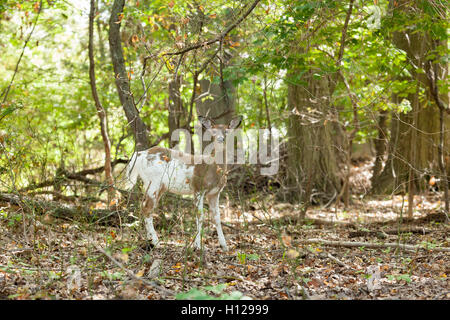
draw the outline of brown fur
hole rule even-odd
[[[149,217],[149,216],[157,203],[158,203],[161,196],[167,191],[167,187],[163,184],[162,184],[158,192],[158,194],[153,194],[154,200],[150,197],[147,195],[146,194],[144,207],[143,209],[143,213],[144,217]]]
[[[195,191],[199,191],[202,190],[208,192],[216,187],[220,189],[225,185],[227,180],[226,175],[226,168],[222,168],[222,166],[225,167],[225,165],[210,165],[205,163],[201,163],[194,166],[194,177],[192,182],[192,186]]]
[[[159,155],[160,160],[166,161],[170,161],[171,157],[171,153],[170,149],[165,148],[156,146],[158,147],[153,147],[147,150],[147,159],[150,160],[151,160],[150,155]]]

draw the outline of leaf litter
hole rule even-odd
[[[257,299],[450,299],[450,253],[432,250],[437,247],[450,248],[449,226],[441,221],[419,220],[435,211],[436,196],[430,195],[416,197],[417,209],[414,213],[416,220],[401,224],[390,219],[398,217],[403,199],[398,196],[387,198],[356,199],[350,209],[314,207],[308,209],[305,222],[299,221],[300,207],[278,202],[268,197],[254,201],[252,205],[233,206],[221,209],[224,214],[224,227],[230,250],[223,253],[218,243],[213,221],[209,215],[206,222],[202,250],[193,249],[193,236],[195,232],[195,219],[187,213],[193,209],[182,205],[166,205],[166,211],[160,209],[155,215],[156,226],[163,244],[157,248],[143,248],[144,230],[139,223],[103,225],[54,218],[49,224],[44,215],[28,217],[25,222],[12,219],[20,208],[13,206],[1,207],[3,214],[0,220],[0,299],[174,299],[177,294],[196,289],[206,289],[206,296],[222,297],[212,289],[220,286],[221,293],[233,297],[232,293],[241,292],[243,297]],[[317,239],[332,241],[351,241],[365,243],[393,243],[422,245],[425,249],[410,251],[393,248],[377,248],[328,246],[320,243],[303,243],[304,239]],[[425,232],[407,232],[422,228]]]

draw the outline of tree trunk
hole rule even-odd
[[[137,151],[148,149],[150,145],[146,126],[140,117],[132,95],[128,75],[125,66],[120,34],[121,20],[123,16],[124,0],[114,0],[109,25],[109,40],[112,63],[114,68],[115,78],[118,94],[129,124],[133,131]]]
[[[235,116],[235,89],[231,82],[232,81],[224,81],[225,90],[218,84],[211,83],[209,80],[203,79],[199,81],[200,89],[200,95],[207,94],[196,102],[197,115],[207,116],[213,120],[217,124],[223,124],[228,125],[233,117]],[[202,150],[204,150],[207,145],[212,141],[203,139],[202,144]],[[203,136],[203,128],[199,128],[202,132],[202,138]]]
[[[334,198],[339,199],[344,192],[348,200],[350,192],[349,188],[342,189],[341,169],[338,164],[350,164],[352,141],[357,128],[347,137],[345,130],[338,122],[338,110],[331,103],[331,97],[339,81],[344,79],[340,69],[342,60],[344,55],[347,32],[353,8],[354,0],[349,0],[347,12],[341,35],[340,45],[335,55],[336,59],[335,63],[337,71],[326,76],[316,76],[321,73],[316,67],[304,66],[303,70],[297,68],[290,70],[289,78],[300,80],[303,84],[297,84],[290,82],[288,86],[288,106],[291,111],[288,123],[288,140],[287,178],[288,198],[291,202],[303,202],[307,208],[309,204],[325,200],[329,202]],[[298,41],[303,45],[297,49],[299,54],[311,47],[305,43],[306,39]],[[345,155],[345,144],[350,148],[349,153]],[[306,208],[301,211],[301,217],[305,218]],[[357,108],[352,98],[352,107]],[[351,93],[346,82],[347,90]],[[358,122],[356,116],[354,122]],[[346,170],[349,174],[349,166]]]
[[[264,75],[263,92],[264,103],[266,115],[266,119],[267,123],[266,127],[269,131],[271,136],[272,132],[272,128],[271,119],[268,102],[267,95],[267,77],[268,76]]]
[[[335,144],[333,138],[336,134],[332,119],[335,116],[329,113],[330,103],[329,81],[325,76],[318,79],[312,75],[316,72],[310,68],[300,79],[308,84],[304,86],[290,83],[288,87],[288,102],[289,108],[292,112],[288,121],[288,168],[287,181],[289,192],[289,200],[293,202],[303,201],[308,204],[316,194],[321,198],[330,198],[338,193],[341,188]],[[299,74],[295,70],[291,74]]]
[[[199,81],[201,94],[209,92],[205,97],[197,101],[196,105],[197,115],[207,116],[214,120],[218,124],[228,124],[235,115],[235,89],[231,82],[232,81],[225,81],[225,90],[223,90],[219,84],[212,84],[209,80],[203,79]]]
[[[106,181],[109,186],[108,191],[108,196],[111,200],[114,191],[113,186],[114,182],[112,174],[111,157],[111,145],[108,133],[107,122],[107,118],[105,110],[101,104],[98,95],[96,85],[95,70],[94,47],[94,34],[95,0],[91,0],[90,6],[89,21],[89,44],[88,48],[89,54],[89,73],[90,79],[91,89],[97,112],[100,122],[101,133],[103,141],[105,153],[105,177]]]
[[[104,42],[102,36],[102,30],[101,23],[100,19],[97,19],[96,24],[98,37],[98,41],[100,54],[100,59],[103,63],[104,62],[106,57],[105,50]],[[97,0],[96,1],[96,6],[97,10],[99,10],[99,6],[98,5],[99,1]]]
[[[418,69],[426,70],[427,56],[432,49],[432,43],[430,35],[409,29],[394,32],[392,41],[399,49],[404,50],[410,63],[413,68],[412,75],[408,80],[419,85],[421,90],[425,91],[425,99],[419,97],[419,91],[409,94],[406,98],[410,103],[412,110],[406,114],[393,112],[391,124],[391,136],[389,144],[389,156],[383,171],[373,182],[373,193],[387,193],[404,191],[406,181],[408,181],[410,169],[414,171],[416,175],[415,184],[416,190],[424,190],[425,183],[419,184],[422,179],[416,178],[426,174],[439,175],[438,155],[439,135],[440,126],[439,121],[439,114],[430,102],[432,98],[428,86],[428,80],[426,74]],[[414,21],[420,13],[417,5],[411,6],[409,1],[401,0],[393,7],[397,14],[405,14]],[[413,135],[416,135],[414,159],[411,159],[410,144]],[[450,141],[447,137],[443,153],[449,154]],[[402,103],[398,96],[393,96],[393,102],[397,104]],[[413,124],[415,116],[418,122]],[[447,116],[446,125],[450,122]]]
[[[232,58],[231,54],[225,50],[222,41],[218,50],[219,72],[215,76],[219,77],[219,84],[213,83],[206,79],[199,80],[198,82],[200,86],[200,95],[206,95],[196,102],[197,115],[206,116],[212,119],[217,124],[221,124],[228,125],[235,114],[236,90],[231,80],[224,79],[223,71],[230,62]],[[202,141],[202,149],[211,141]]]
[[[372,172],[372,176],[371,181],[373,186],[375,181],[381,173],[383,166],[384,159],[386,152],[386,148],[388,139],[387,136],[387,124],[388,112],[383,110],[380,113],[378,120],[378,137],[374,140],[375,152],[375,160]]]
[[[180,89],[182,78],[181,76],[177,76],[177,78],[169,82],[169,97],[168,108],[169,114],[168,121],[169,133],[169,137],[171,137],[173,132],[181,126],[181,121],[184,115],[184,111],[180,94]],[[169,138],[169,144],[171,148],[177,143]]]

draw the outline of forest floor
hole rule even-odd
[[[19,207],[0,202],[0,299],[162,299],[191,298],[314,299],[450,299],[450,251],[449,226],[442,221],[432,220],[440,205],[437,195],[416,196],[415,221],[400,224],[398,218],[401,211],[406,211],[407,205],[401,196],[355,200],[350,209],[312,207],[308,209],[306,222],[299,222],[299,207],[272,201],[269,196],[245,200],[246,205],[221,205],[229,252],[222,252],[211,217],[206,219],[202,251],[192,249],[192,240],[195,230],[195,220],[185,212],[192,211],[193,205],[191,201],[182,200],[174,205],[170,199],[164,199],[155,221],[162,241],[161,246],[150,250],[142,248],[143,228],[137,219],[124,219],[120,223],[109,224],[54,218],[49,215],[23,215]],[[415,248],[395,248],[401,244],[419,245]],[[381,247],[371,248],[375,243]]]

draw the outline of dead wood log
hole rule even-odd
[[[69,202],[106,202],[106,201],[99,198],[94,197],[90,197],[72,196],[68,196],[63,194],[59,192],[48,190],[43,190],[41,191],[31,192],[26,195],[28,195],[33,197],[36,195],[44,195],[46,194],[55,196],[64,201]]]
[[[421,245],[413,245],[398,243],[379,243],[357,242],[337,241],[333,241],[321,239],[309,239],[301,240],[298,242],[305,244],[319,243],[323,245],[337,247],[357,247],[374,248],[378,249],[383,248],[395,248],[411,251],[426,250],[440,252],[450,252],[450,248],[440,247],[425,247]]]
[[[362,223],[358,223],[343,221],[335,221],[309,217],[302,219],[299,214],[294,215],[288,215],[275,219],[270,220],[273,222],[277,222],[281,224],[304,223],[313,224],[319,226],[324,226],[341,227],[358,229],[362,226],[367,226],[380,228],[384,226],[399,224],[400,219],[394,219],[383,221],[368,222]],[[418,225],[432,221],[439,222],[446,222],[446,215],[442,212],[430,212],[425,216],[411,219],[405,218],[401,220],[401,224]],[[425,230],[419,227],[415,228],[409,227],[401,229],[400,233],[409,232],[418,233],[422,234],[432,232],[429,230]],[[393,234],[397,234],[399,231],[393,227],[384,233]],[[404,231],[406,230],[415,230],[413,231]]]
[[[86,175],[94,175],[103,172],[106,167],[102,166],[100,167],[91,169],[87,169],[83,170],[73,173],[66,171],[67,170],[62,171],[62,177],[58,177],[53,179],[47,180],[37,184],[32,184],[26,187],[19,190],[21,192],[29,191],[45,187],[52,186],[60,182],[65,179],[78,181],[86,183],[93,185],[101,185],[101,182],[96,180],[87,178]],[[129,159],[115,159],[111,164],[112,168],[118,164],[127,164]]]
[[[93,209],[87,206],[75,206],[53,201],[49,201],[39,200],[24,196],[20,197],[14,194],[0,193],[0,202],[6,202],[21,207],[24,211],[31,212],[38,214],[49,214],[57,218],[85,218],[91,222],[100,222],[103,224],[116,224],[125,218],[128,218],[129,214],[128,210],[117,210],[97,209]]]
[[[352,227],[356,228],[355,224],[351,222],[341,221],[336,221],[328,220],[317,218],[307,218],[303,219],[298,215],[288,215],[290,216],[285,216],[278,219],[273,219],[272,221],[276,221],[278,220],[279,223],[283,225],[288,225],[294,223],[298,223],[313,224],[319,226],[345,227],[346,228]]]
[[[432,232],[432,230],[421,228],[402,228],[400,229],[378,230],[373,231],[363,230],[359,230],[351,232],[349,232],[349,237],[352,238],[356,237],[373,236],[384,238],[388,235],[396,235],[404,233],[411,233],[420,234],[424,235]]]

